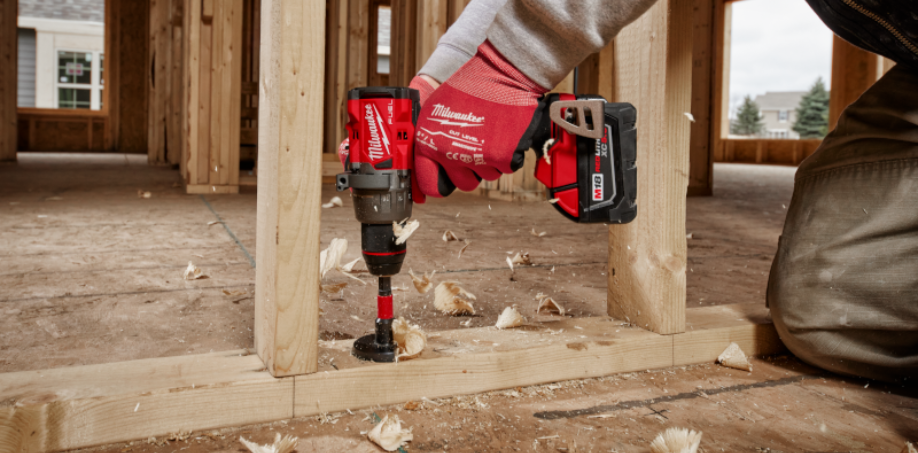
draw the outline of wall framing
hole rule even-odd
[[[44,452],[78,448],[187,431],[264,422],[327,412],[526,385],[713,361],[730,342],[736,342],[749,354],[774,354],[783,348],[763,306],[734,305],[686,310],[684,213],[689,155],[689,125],[684,115],[690,105],[692,53],[691,0],[662,0],[599,55],[597,87],[601,95],[636,103],[646,130],[655,129],[657,137],[643,136],[639,153],[646,171],[638,173],[643,197],[641,222],[610,228],[610,269],[609,313],[613,316],[562,320],[570,333],[553,342],[527,345],[508,339],[517,333],[485,328],[441,332],[442,341],[471,336],[502,338],[503,349],[485,349],[453,355],[431,350],[419,359],[395,364],[366,364],[349,357],[349,342],[318,342],[320,192],[323,165],[322,142],[326,85],[325,4],[298,0],[262,0],[259,99],[259,172],[254,353],[244,350],[45,370],[0,374],[0,451]],[[187,0],[183,21],[221,20],[219,9],[230,5],[207,0]],[[189,99],[202,89],[201,71],[187,68],[182,72]],[[337,355],[340,370],[323,370],[318,362],[319,351]],[[193,27],[185,27],[186,44],[200,38]],[[196,119],[199,104],[189,102],[185,115]],[[184,146],[192,146],[197,138],[188,127]],[[393,0],[393,8],[405,8],[405,0]],[[201,58],[191,47],[187,58]],[[390,391],[360,391],[384,387]]]

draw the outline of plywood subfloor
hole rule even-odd
[[[0,167],[0,315],[0,372],[40,369],[252,347],[255,235],[255,194],[223,195],[185,195],[173,168],[146,166],[145,156],[20,153],[20,164]],[[420,272],[437,271],[435,281],[454,280],[477,296],[475,318],[447,317],[433,311],[433,294],[418,295],[406,274],[395,277],[397,313],[431,331],[492,325],[505,306],[516,304],[526,316],[536,308],[535,293],[552,294],[574,317],[605,315],[607,234],[605,225],[576,225],[558,215],[548,203],[503,202],[460,193],[451,198],[416,206],[414,215],[422,224],[411,240],[405,268]],[[716,197],[690,199],[687,228],[689,249],[688,307],[763,301],[767,274],[792,188],[792,167],[725,165],[716,167]],[[323,295],[321,329],[329,339],[359,336],[371,327],[375,308],[375,281],[364,273],[365,286],[332,270],[326,283],[349,283],[341,295]],[[354,220],[349,198],[344,195],[345,208],[323,209],[323,248],[335,237],[346,238],[351,243],[344,261],[359,257],[359,226]],[[511,273],[504,259],[519,252],[529,252],[534,264]],[[210,278],[189,282],[181,278],[189,260],[203,269]],[[447,228],[471,243],[461,258],[457,257],[463,242],[443,242],[440,237]],[[323,200],[341,194],[326,186]],[[138,190],[152,192],[150,199],[138,198]],[[547,234],[540,238],[530,235],[533,229]]]

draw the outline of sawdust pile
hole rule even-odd
[[[282,438],[280,433],[275,433],[275,440],[273,444],[260,445],[240,437],[240,441],[253,453],[291,453],[297,447],[298,438],[293,436],[287,435]]]
[[[402,224],[398,222],[393,222],[393,231],[396,238],[396,245],[401,245],[405,243],[414,232],[418,229],[419,225],[419,220],[412,220]]]
[[[401,316],[392,323],[393,337],[398,346],[398,360],[405,360],[414,358],[419,356],[427,344],[427,339],[426,334],[416,325],[406,322]]]
[[[335,196],[327,203],[322,204],[322,208],[326,208],[343,207],[343,202],[341,198],[337,196]]]
[[[386,451],[395,451],[405,444],[413,439],[413,436],[410,429],[403,429],[400,420],[396,414],[391,416],[386,415],[382,419],[372,430],[367,433],[367,437]]]
[[[551,315],[564,316],[565,312],[564,308],[550,297],[541,293],[536,295],[536,300],[540,301],[536,312],[541,315]]]
[[[194,265],[193,262],[189,261],[188,266],[184,272],[183,277],[186,280],[193,280],[207,278],[209,277],[205,274],[204,274],[203,270]]]
[[[750,372],[752,371],[752,366],[745,354],[737,344],[733,342],[724,350],[717,359],[717,362],[724,366]]]
[[[702,437],[702,433],[682,428],[670,428],[658,435],[650,445],[652,453],[695,453],[698,451]]]
[[[523,325],[523,317],[515,307],[506,307],[499,316],[495,324],[495,328],[501,329],[517,327]]]
[[[474,315],[475,311],[469,300],[476,300],[475,296],[459,286],[457,282],[448,281],[439,283],[435,290],[435,298],[434,307],[444,313],[455,316]]]
[[[412,270],[409,270],[409,274],[417,291],[421,294],[425,294],[434,286],[431,280],[436,271],[432,271],[429,275],[426,273],[419,277],[414,274]]]

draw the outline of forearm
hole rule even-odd
[[[657,0],[509,0],[496,16],[487,34],[487,38],[502,55],[517,68],[535,82],[545,88],[550,89],[557,85],[571,70],[588,56],[599,51],[618,34],[620,30],[643,14]]]
[[[418,74],[428,76],[440,83],[444,82],[463,65],[475,55],[478,47],[485,41],[487,33],[498,11],[503,7],[507,0],[473,0],[466,7],[456,21],[439,40],[437,47]]]

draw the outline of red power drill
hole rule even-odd
[[[412,190],[418,190],[410,175],[413,168],[413,143],[419,110],[419,94],[416,90],[400,87],[364,87],[348,92],[348,124],[349,149],[345,172],[336,176],[337,191],[351,189],[356,217],[361,223],[361,240],[363,256],[370,273],[378,277],[378,310],[375,333],[356,339],[352,352],[358,358],[379,362],[392,362],[396,359],[397,347],[392,334],[393,311],[391,285],[391,276],[399,273],[407,251],[406,244],[397,244],[392,224],[410,218],[412,210]],[[534,143],[549,143],[541,150],[536,169],[536,178],[548,187],[550,196],[558,199],[554,206],[566,217],[579,223],[628,223],[636,217],[636,136],[634,107],[625,103],[608,103],[600,97],[551,94],[546,100],[548,115],[541,112],[541,122],[534,132]]]
[[[348,94],[347,108],[349,120],[347,126],[350,147],[345,172],[336,176],[337,191],[351,189],[356,217],[361,224],[361,241],[363,257],[370,273],[378,278],[378,312],[374,334],[362,337],[354,342],[353,354],[360,359],[382,362],[395,362],[397,347],[392,335],[393,308],[391,286],[391,276],[399,273],[407,251],[406,243],[397,244],[392,223],[407,220],[412,214],[412,190],[418,190],[412,184],[411,171],[413,167],[413,144],[416,123],[420,109],[418,90],[401,87],[365,87],[351,90]]]

